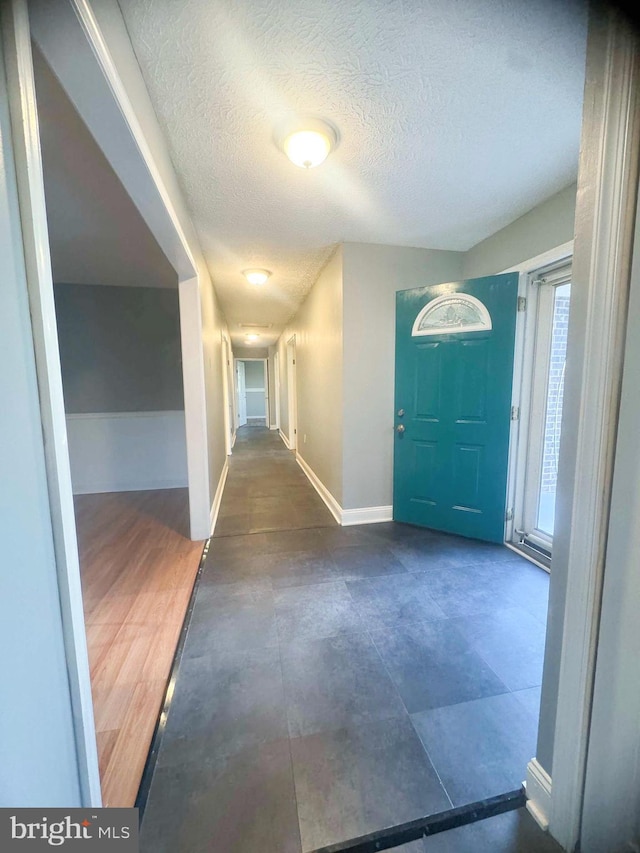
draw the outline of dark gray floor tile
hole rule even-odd
[[[342,841],[448,808],[450,803],[407,717],[376,722],[351,728],[317,734],[292,740],[292,754],[303,851],[310,851],[322,846]]]
[[[216,591],[212,595],[218,600],[233,599],[239,597],[246,597],[260,600],[266,595],[273,595],[273,589],[270,576],[263,577],[255,575],[251,575],[238,580],[231,580],[223,583],[220,575],[205,576],[203,572],[200,587],[203,591],[202,596],[206,595],[204,589],[208,586],[214,587]]]
[[[319,532],[322,543],[325,548],[336,548],[354,546],[366,546],[373,547],[381,541],[373,535],[372,529],[379,525],[358,525],[342,527],[335,524],[333,527],[324,528]]]
[[[531,714],[536,721],[538,721],[540,713],[541,693],[541,687],[539,686],[517,691],[516,690],[513,694],[524,706],[527,711]]]
[[[213,654],[219,652],[278,646],[274,602],[272,592],[239,594],[231,597],[218,597],[218,588],[214,585],[201,588],[197,595],[184,649],[184,656],[190,658]]]
[[[396,555],[409,571],[428,571],[432,569],[472,566],[481,566],[486,563],[496,563],[512,560],[515,554],[504,546],[475,541],[447,534],[434,533],[430,536],[421,538],[415,536],[407,540],[401,540],[390,546]]]
[[[524,808],[433,836],[425,841],[423,849],[429,853],[561,853],[561,847],[547,834],[540,829]]]
[[[509,689],[513,691],[541,685],[545,642],[545,625],[520,607],[510,607],[493,613],[453,620],[458,628]]]
[[[429,595],[428,584],[422,574],[399,574],[394,576],[379,577],[347,582],[348,588],[357,606],[358,611],[370,627],[374,629],[406,622],[444,618],[444,613]]]
[[[301,848],[291,765],[289,741],[280,740],[218,760],[202,755],[197,763],[159,768],[155,772],[141,831],[141,853],[268,853],[300,853]]]
[[[366,627],[359,615],[345,582],[318,584],[285,588],[275,592],[276,617],[279,639],[282,644],[291,644],[300,641],[323,638],[366,631]]]
[[[197,762],[205,756],[218,758],[258,746],[264,743],[287,737],[288,731],[279,652],[277,648],[218,654],[219,656],[182,660],[179,673],[180,688],[174,694],[158,759],[158,766]]]
[[[336,582],[341,580],[339,572],[329,553],[319,549],[308,551],[296,551],[286,554],[272,555],[268,561],[268,570],[274,589],[277,589],[329,582]]]
[[[485,613],[490,613],[513,605],[514,601],[508,596],[501,593],[494,569],[495,564],[486,563],[473,566],[442,566],[423,573],[426,588],[431,596],[448,617],[469,616]]]
[[[548,599],[550,575],[543,569],[520,557],[510,560],[495,565],[494,581],[500,594],[509,598],[540,621],[545,624],[547,620]]]
[[[217,521],[215,529],[214,537],[220,537],[235,536],[249,533],[250,517],[246,511],[241,513],[226,515],[220,515]]]
[[[392,575],[406,573],[406,569],[389,548],[370,546],[351,546],[347,547],[331,548],[330,553],[337,567],[339,577],[345,580],[354,580],[380,576]]]
[[[410,713],[458,703],[507,692],[507,688],[494,672],[474,650],[449,619],[430,622],[406,622],[391,628],[371,631],[371,635],[390,675]]]
[[[537,725],[513,694],[507,693],[447,707],[439,708],[411,715],[414,725],[454,805],[458,806],[518,788],[525,777],[527,763],[536,753]]]
[[[294,737],[406,714],[403,704],[371,640],[362,633],[319,640],[300,642],[293,646],[283,646],[281,650],[290,735]]]

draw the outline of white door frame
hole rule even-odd
[[[518,305],[526,310],[518,310],[516,322],[513,387],[512,392],[512,406],[518,411],[518,419],[512,420],[509,449],[507,504],[508,510],[505,528],[505,542],[512,543],[516,537],[515,530],[518,524],[518,519],[515,512],[516,496],[523,488],[524,474],[526,465],[527,433],[530,411],[532,368],[534,357],[536,306],[535,301],[531,301],[530,279],[537,270],[554,263],[569,260],[573,255],[574,241],[572,240],[502,271],[502,273],[519,272]]]
[[[505,528],[505,542],[510,545],[519,542],[518,530],[522,529],[522,498],[525,488],[530,425],[532,419],[533,375],[537,337],[537,325],[539,291],[532,281],[540,270],[549,266],[571,262],[574,241],[571,240],[555,248],[503,271],[519,273],[519,310],[517,315],[514,362],[514,377],[512,395],[512,407],[518,414],[517,419],[512,419],[510,436],[507,499],[508,512]],[[548,571],[548,565],[535,559],[532,553],[526,552],[526,557]]]
[[[287,340],[287,390],[288,414],[288,445],[290,450],[297,450],[297,376],[296,337],[295,334]]]
[[[528,807],[542,825],[546,825],[565,850],[573,850],[579,841],[595,666],[595,652],[599,634],[604,558],[610,514],[613,461],[615,452],[625,336],[640,153],[640,78],[637,41],[620,13],[594,4],[591,8],[576,215],[573,280],[558,483],[557,521],[551,569],[550,607],[542,691],[542,707],[538,746],[539,752],[544,735],[554,778],[533,758],[527,770]],[[598,810],[600,820],[607,821],[607,814]]]
[[[12,128],[28,292],[31,315],[45,452],[47,480],[71,699],[75,721],[75,736],[82,803],[100,807],[102,802],[80,573],[60,366],[41,156],[32,62],[30,29],[26,0],[13,0],[2,9],[1,24],[5,50]]]
[[[236,363],[239,361],[244,362],[262,362],[264,367],[264,380],[265,414],[265,423],[267,428],[270,428],[270,419],[269,406],[270,402],[269,389],[268,357],[242,357],[235,359]],[[246,388],[246,378],[245,380],[245,390]]]
[[[230,385],[230,372],[229,368],[231,361],[231,346],[225,333],[221,334],[222,348],[222,371],[224,418],[225,442],[225,451],[227,456],[232,455],[233,441],[235,434],[235,408],[232,403],[233,396]]]
[[[246,376],[244,370],[244,362],[243,365],[243,376],[245,388],[244,399],[244,410],[240,401],[241,399],[240,388],[238,379],[239,375],[239,363],[244,361],[244,359],[234,358],[234,392],[235,400],[236,422],[236,429],[247,424],[246,405]],[[244,419],[241,423],[242,413],[244,411]]]
[[[279,371],[280,359],[279,352],[276,350],[273,357],[273,380],[274,388],[275,410],[275,424],[273,428],[279,431],[281,426],[280,419],[280,369]]]
[[[162,248],[178,274],[191,531],[192,539],[203,539],[210,535],[207,433],[200,292],[202,286],[188,244],[127,95],[89,5],[83,0],[52,4],[38,0],[27,6],[27,0],[12,0],[2,7],[2,33],[6,49],[7,72],[25,256],[46,455],[47,474],[70,689],[76,724],[75,733],[82,801],[87,806],[101,806],[101,795],[92,700],[60,366],[31,47],[31,37],[35,39]]]

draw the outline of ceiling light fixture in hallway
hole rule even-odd
[[[257,285],[262,285],[266,283],[271,274],[270,270],[262,269],[247,269],[242,273],[250,284]]]
[[[317,118],[307,118],[294,124],[290,123],[280,131],[276,133],[276,143],[294,165],[307,169],[313,168],[321,165],[338,144],[339,138],[337,129],[328,121]]]

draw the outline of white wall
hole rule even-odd
[[[464,255],[462,275],[465,279],[495,274],[541,254],[573,239],[577,187],[575,182],[505,227],[468,250]]]
[[[342,506],[346,510],[365,507],[390,507],[392,503],[395,345],[395,291],[461,279],[463,258],[462,253],[369,244],[346,243],[343,247],[344,291],[343,453],[344,457]]]
[[[278,341],[281,380],[281,429],[287,437],[291,438],[287,409],[287,340],[296,335],[298,423],[297,427],[298,453],[315,473],[337,502],[341,504],[343,487],[342,443],[343,435],[343,397],[342,344],[343,336],[342,275],[343,253],[340,246],[324,268],[299,310]]]
[[[3,547],[0,565],[0,646],[2,658],[2,698],[0,704],[0,807],[80,806],[80,786],[69,683],[52,530],[38,392],[16,188],[2,49],[0,40],[0,282],[0,385],[2,389],[2,413],[0,417],[0,538]]]
[[[72,482],[74,494],[87,494],[108,492],[187,487],[187,466],[184,411],[159,411],[155,412],[128,412],[67,414],[67,430]]]

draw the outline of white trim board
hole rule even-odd
[[[279,430],[278,428],[279,435],[281,439],[285,445],[288,450],[291,450],[291,446],[287,437],[280,428]]]
[[[310,482],[338,523],[342,526],[349,526],[363,524],[386,522],[392,520],[392,506],[366,507],[344,510],[308,464],[297,452],[296,460]]]
[[[552,782],[551,777],[534,757],[527,766],[527,776],[525,785],[527,800],[526,807],[543,831],[548,831],[551,806],[551,796]]]
[[[347,526],[364,524],[388,522],[393,520],[393,505],[381,506],[365,507],[353,509],[342,510],[342,525]]]
[[[318,477],[313,470],[300,455],[296,452],[296,461],[306,475],[308,479],[338,523],[342,525],[342,508],[330,492]]]
[[[229,468],[228,459],[226,458],[223,466],[214,498],[211,508],[210,515],[210,535],[214,534],[215,528],[217,521],[228,474]]]

